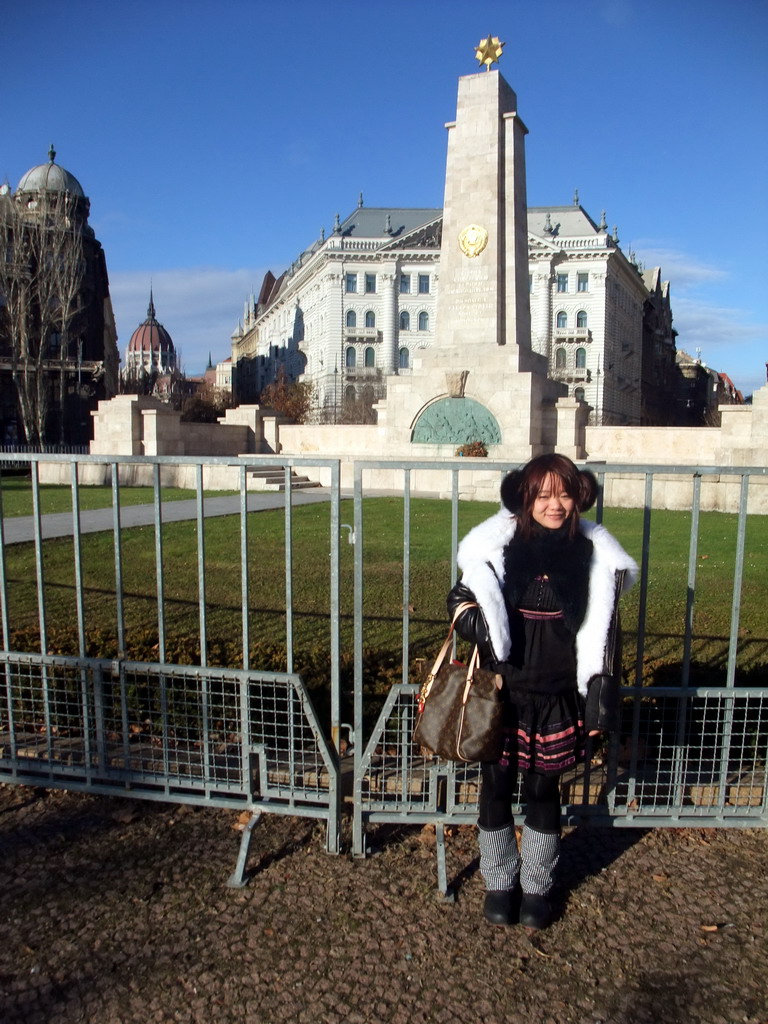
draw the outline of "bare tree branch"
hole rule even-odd
[[[24,204],[18,197],[4,202],[0,217],[0,293],[4,298],[0,328],[6,337],[22,423],[27,443],[44,444],[52,389],[54,384],[53,365],[57,359],[60,415],[59,440],[63,439],[63,413],[67,366],[73,367],[73,353],[69,352],[71,327],[82,311],[82,286],[85,270],[83,247],[83,222],[78,212],[77,197],[64,193],[42,191]]]

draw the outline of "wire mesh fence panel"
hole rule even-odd
[[[0,758],[12,777],[15,764],[31,766],[40,782],[57,772],[73,775],[87,775],[96,755],[95,707],[91,672],[87,666],[68,660],[25,658],[21,656],[14,660],[6,659],[1,669],[5,693],[0,712]]]
[[[0,718],[0,779],[73,786],[78,780],[93,790],[111,791],[117,786],[130,787],[131,795],[231,805],[233,799],[253,808],[268,803],[270,810],[298,813],[314,804],[318,816],[336,816],[337,765],[300,678],[295,675],[22,655],[5,652],[0,654],[4,693]]]
[[[400,810],[405,816],[414,811],[435,813],[438,808],[438,779],[435,759],[412,742],[416,710],[415,697],[419,688],[409,684],[396,684],[390,691],[363,757],[363,772],[359,794],[360,804],[367,812]]]
[[[635,692],[630,704],[625,704],[621,743],[616,759],[615,813],[625,813],[633,818],[671,816],[675,818],[706,817],[712,825],[753,817],[755,825],[765,821],[766,809],[765,775],[768,752],[768,691],[759,689],[700,688],[695,690],[646,688]]]

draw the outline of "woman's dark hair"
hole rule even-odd
[[[560,454],[552,453],[533,457],[525,466],[506,475],[501,484],[501,499],[504,506],[518,518],[520,536],[526,538],[530,536],[533,523],[532,514],[534,503],[548,475],[561,480],[565,490],[575,501],[575,508],[569,520],[571,537],[575,536],[578,526],[579,514],[591,508],[597,496],[598,486],[595,476],[588,470],[579,470],[569,458]]]

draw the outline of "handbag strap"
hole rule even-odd
[[[475,644],[469,663],[467,671],[465,687],[462,700],[463,705],[467,702],[473,681],[474,672],[478,665],[479,661],[479,653],[478,646]]]
[[[456,622],[461,615],[470,608],[477,607],[476,603],[470,602],[462,602],[456,609],[445,641],[422,687],[417,699],[421,708],[432,687],[435,678],[447,654],[452,642],[452,637]],[[468,672],[468,681],[474,669],[474,662],[476,661],[477,647],[475,647]]]

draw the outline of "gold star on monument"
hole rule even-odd
[[[501,55],[505,43],[500,41],[498,37],[493,37],[489,35],[486,40],[481,40],[476,50],[476,58],[480,64],[486,64],[486,70],[490,71],[492,64],[497,62]]]

